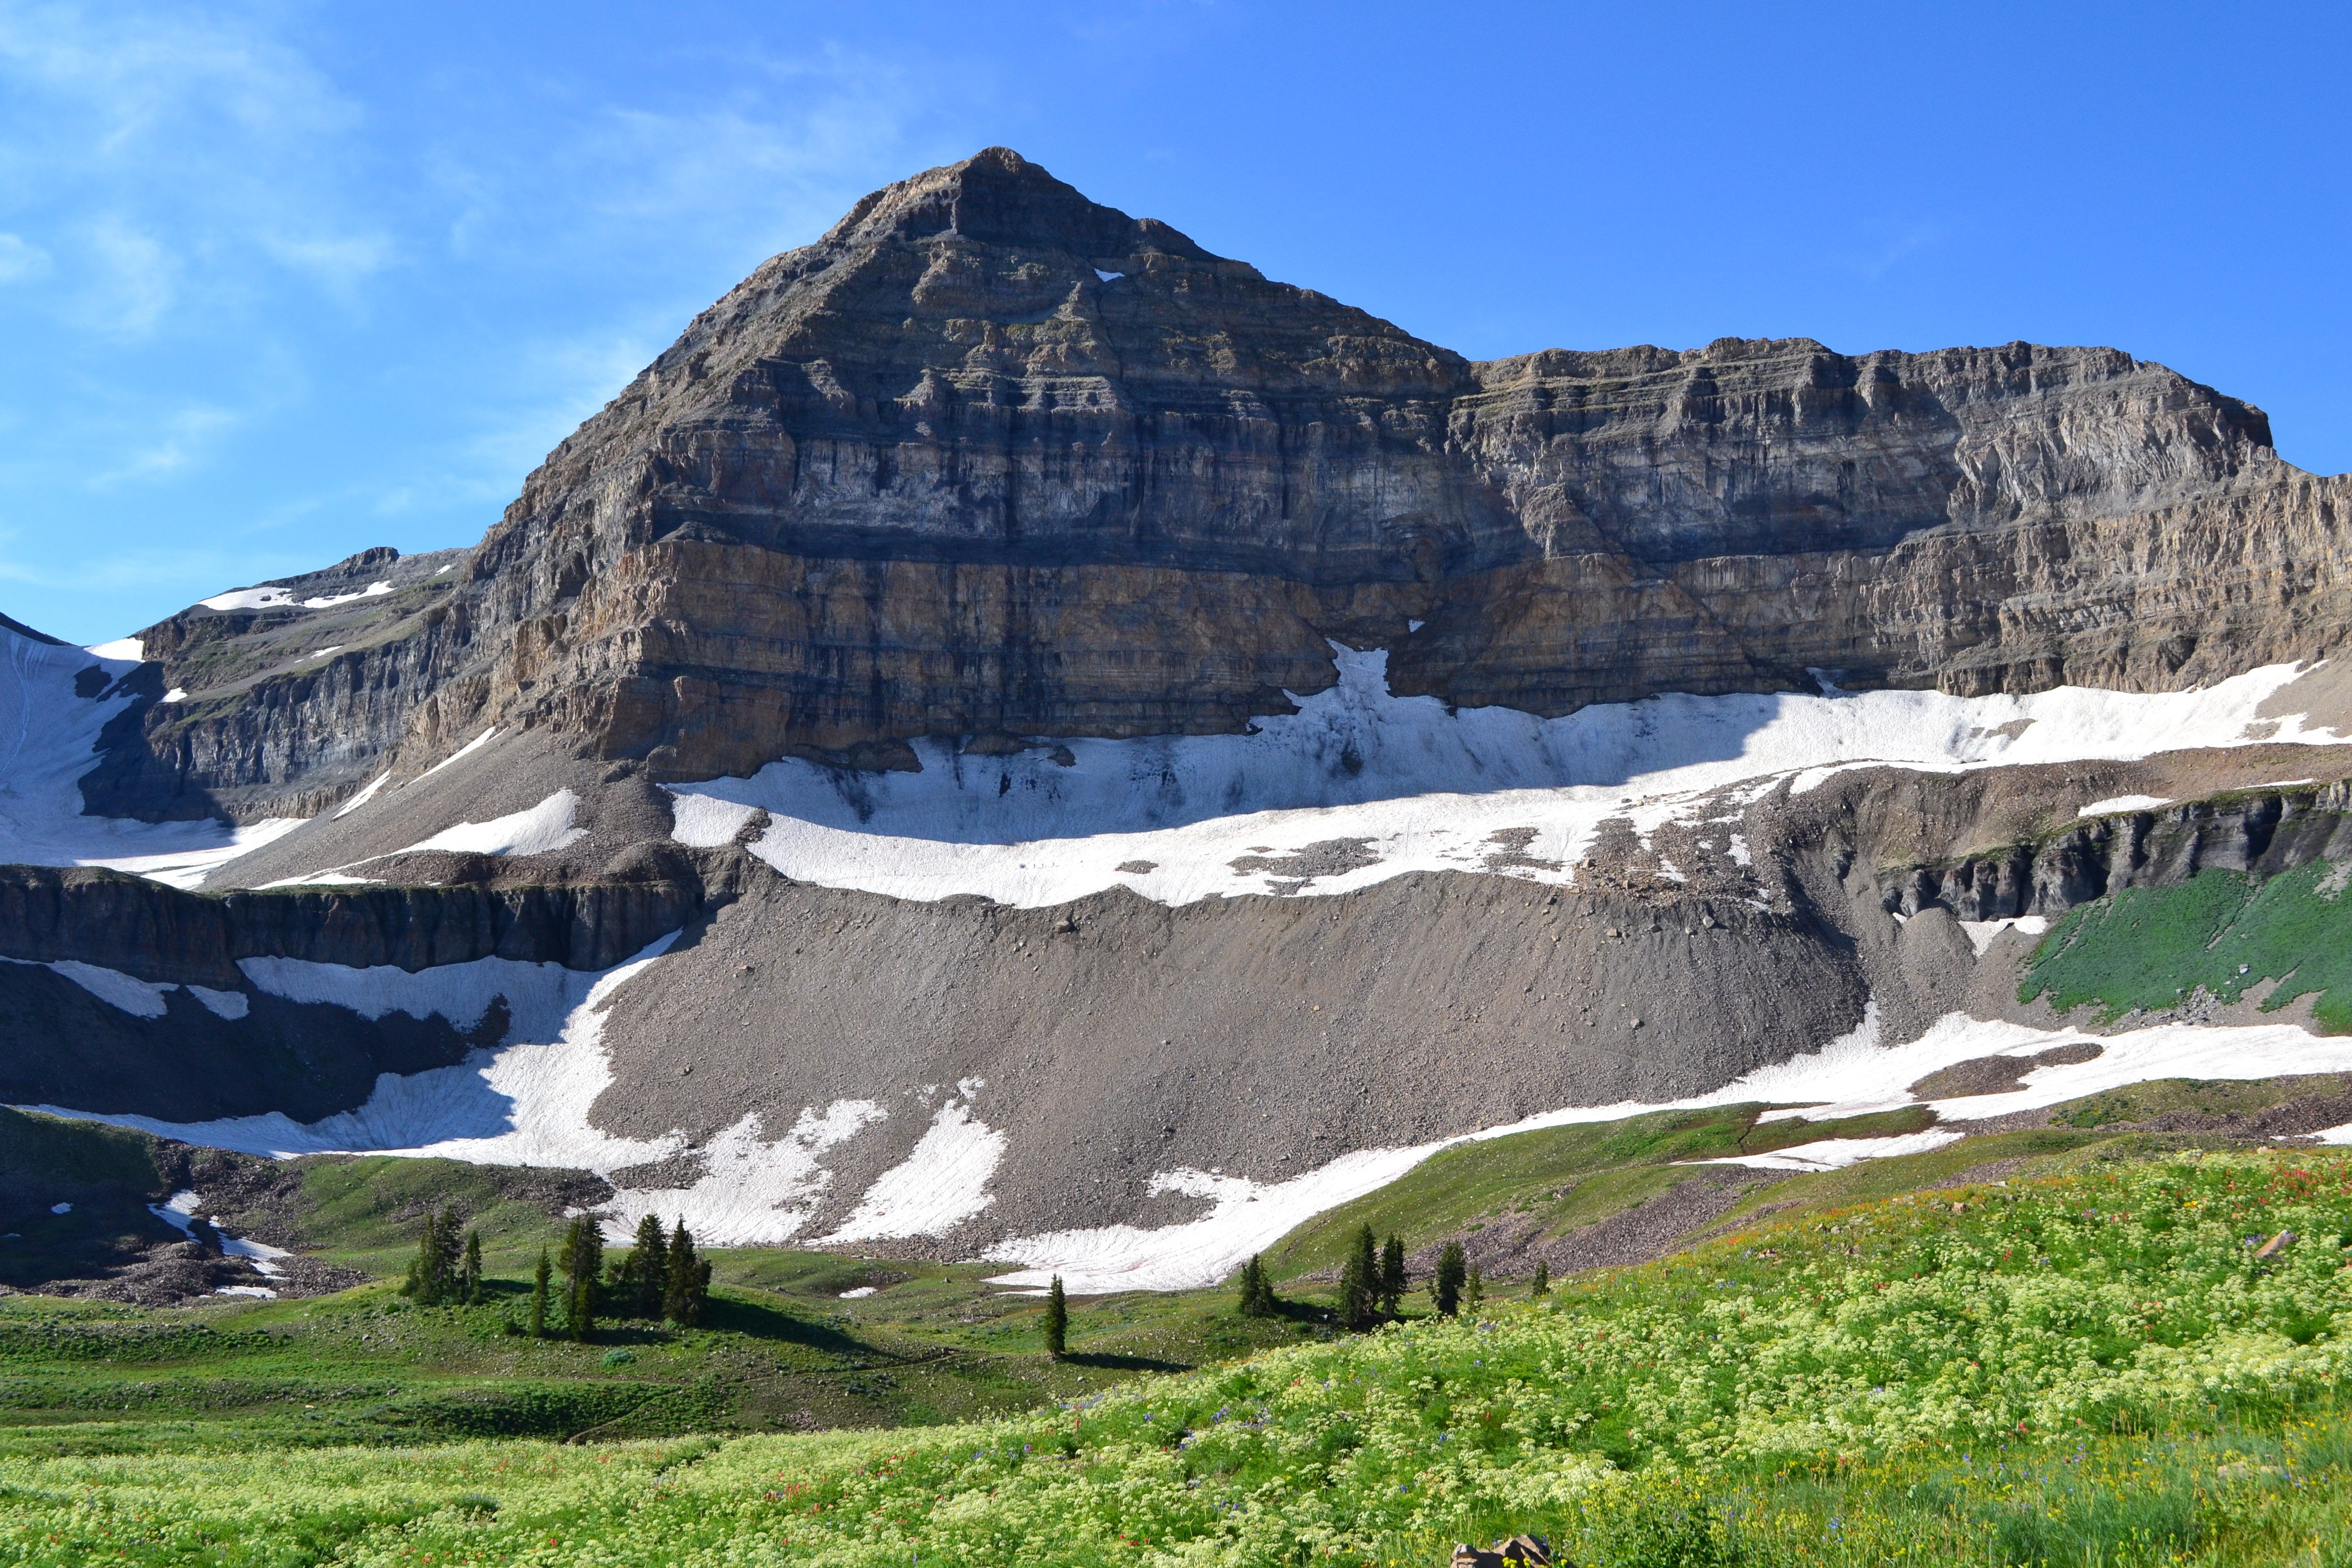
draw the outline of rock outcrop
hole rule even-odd
[[[996,148],[869,195],[819,241],[765,262],[552,454],[476,551],[444,561],[344,563],[273,607],[188,610],[144,634],[154,699],[121,722],[85,791],[94,809],[153,816],[303,815],[354,788],[392,752],[427,761],[492,722],[550,728],[587,757],[641,760],[656,778],[713,777],[796,754],[866,768],[911,765],[910,737],[1034,738],[1233,731],[1334,679],[1328,640],[1390,647],[1396,690],[1550,713],[1657,692],[1789,689],[1831,669],[1843,681],[1987,692],[2081,683],[2160,689],[2335,646],[2345,631],[2344,487],[2279,462],[2261,411],[2116,351],[2028,346],[1845,356],[1806,340],[1531,354],[1481,364],[1087,198],[1009,151]]]

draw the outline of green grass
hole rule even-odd
[[[1619,1214],[1696,1174],[1680,1163],[1759,1153],[1826,1138],[1886,1136],[1918,1131],[1935,1121],[1924,1107],[1818,1123],[1800,1118],[1759,1123],[1764,1105],[1755,1104],[1650,1114],[1623,1121],[1568,1126],[1455,1145],[1438,1153],[1385,1187],[1313,1218],[1268,1252],[1265,1259],[1278,1279],[1338,1268],[1358,1229],[1369,1223],[1378,1236],[1398,1235],[1412,1247],[1488,1225],[1536,1226],[1546,1238]]]
[[[2352,901],[2331,884],[2338,867],[2319,861],[2258,882],[2234,873],[2210,869],[2175,888],[2128,889],[2068,912],[2037,946],[2018,993],[2024,1002],[2046,994],[2060,1012],[2095,1004],[2103,1024],[2131,1011],[2171,1009],[2201,987],[2228,1003],[2267,981],[2278,982],[2260,1004],[2264,1011],[2277,1010],[2305,995],[2315,995],[2314,1016],[2329,1032],[2352,1031]]]
[[[504,1438],[383,1448],[215,1444],[174,1453],[0,1454],[0,1563],[1433,1563],[1452,1541],[1529,1528],[1550,1534],[1579,1564],[1954,1563],[2341,1563],[2352,1560],[2352,1160],[2331,1152],[2116,1159],[2112,1142],[2061,1150],[2059,1175],[1785,1215],[1664,1263],[1583,1277],[1542,1300],[1498,1303],[1479,1322],[1418,1320],[1366,1336],[1321,1339],[1003,1417],[940,1427],[798,1436],[740,1434],[561,1446]],[[2266,1262],[2247,1244],[2284,1228],[2302,1237]],[[272,1331],[261,1310],[215,1324],[213,1333]],[[393,1332],[428,1313],[384,1315]]]

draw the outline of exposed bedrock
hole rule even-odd
[[[1327,640],[1389,647],[1395,690],[1548,713],[1655,692],[1780,689],[1836,669],[1846,683],[2026,691],[2065,682],[2165,689],[2333,647],[2344,637],[2346,485],[2280,463],[2261,411],[2115,350],[2028,345],[1846,356],[1807,340],[1532,354],[1477,364],[1354,309],[1210,253],[1168,226],[1101,206],[1000,148],[875,193],[815,243],[768,260],[552,453],[462,565],[344,564],[302,590],[330,607],[186,612],[148,633],[158,697],[120,725],[88,796],[107,812],[291,814],[349,791],[394,751],[411,770],[494,723],[545,727],[585,756],[644,758],[661,778],[707,777],[797,752],[865,767],[904,766],[919,734],[1114,735],[1229,731],[1335,679]],[[362,578],[387,593],[342,602]]]
[[[699,880],[612,881],[547,887],[335,887],[203,895],[106,870],[0,867],[0,956],[27,962],[79,961],[152,981],[233,988],[242,984],[237,959],[268,956],[364,968],[388,964],[408,971],[494,957],[589,970],[607,969],[687,922],[709,897]]]
[[[1146,1194],[1153,1173],[1188,1167],[1278,1181],[1359,1148],[1415,1143],[1570,1105],[1696,1093],[1850,1030],[1862,1019],[1868,986],[1847,938],[1802,911],[1768,914],[1741,899],[1691,899],[1666,909],[1624,895],[1554,890],[1496,876],[1411,875],[1330,899],[1244,897],[1168,909],[1119,890],[1051,910],[1018,910],[968,898],[918,904],[763,879],[698,923],[679,947],[617,994],[603,1033],[615,1076],[591,1115],[606,1131],[650,1137],[677,1127],[705,1136],[758,1111],[766,1138],[784,1136],[804,1107],[871,1099],[889,1118],[829,1154],[835,1197],[805,1233],[822,1235],[881,1171],[901,1159],[958,1084],[979,1079],[971,1113],[1008,1141],[993,1205],[948,1249],[1005,1232],[1177,1217],[1194,1205]]]

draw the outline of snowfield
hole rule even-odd
[[[692,847],[728,843],[762,809],[772,817],[751,852],[793,879],[919,900],[974,893],[1022,907],[1049,907],[1119,885],[1167,904],[1272,890],[1335,895],[1411,871],[1486,869],[1506,830],[1532,830],[1501,873],[1565,886],[1599,822],[1625,816],[1645,835],[1666,821],[1722,819],[1787,779],[1799,794],[1847,769],[1882,763],[1943,773],[2028,763],[2142,758],[2158,752],[2248,743],[2254,724],[2272,743],[2341,744],[2334,731],[2261,719],[2257,709],[2305,667],[2270,666],[2196,692],[2138,694],[2067,688],[2029,696],[1952,697],[1924,691],[1659,698],[1590,708],[1554,721],[1501,708],[1448,710],[1435,698],[1395,698],[1387,687],[1387,653],[1335,646],[1339,684],[1297,702],[1297,713],[1258,719],[1255,734],[1047,742],[1011,758],[964,756],[943,740],[917,741],[920,773],[859,773],[788,758],[748,778],[673,785],[676,838]],[[1319,876],[1284,868],[1280,858],[1332,840],[1361,841],[1355,868]]]
[[[824,1157],[891,1115],[872,1100],[804,1107],[792,1127],[772,1133],[753,1112],[691,1151],[681,1133],[648,1140],[614,1137],[590,1125],[590,1110],[613,1077],[601,1037],[604,1009],[620,988],[660,962],[674,936],[601,974],[494,958],[415,973],[255,958],[239,964],[256,989],[298,1001],[332,1003],[371,1018],[396,1011],[472,1027],[502,995],[510,1017],[505,1039],[458,1066],[403,1077],[385,1074],[360,1109],[304,1125],[279,1114],[186,1123],[42,1105],[20,1108],[133,1127],[194,1143],[283,1158],[307,1152],[367,1152],[586,1169],[606,1175],[685,1153],[698,1165],[694,1180],[658,1188],[618,1188],[606,1229],[623,1240],[645,1214],[681,1218],[713,1246],[780,1245],[799,1240],[835,1179]],[[1927,1102],[1944,1125],[1927,1131],[1874,1140],[1829,1139],[1728,1163],[1811,1171],[1933,1148],[1962,1135],[1958,1126],[2158,1078],[2239,1079],[2352,1070],[2352,1039],[2315,1037],[2297,1026],[2160,1026],[2104,1037],[1948,1015],[1911,1043],[1884,1047],[1874,1003],[1855,1028],[1817,1049],[1686,1100],[1569,1107],[1423,1145],[1356,1151],[1281,1183],[1181,1167],[1154,1173],[1150,1189],[1202,1198],[1209,1211],[1192,1221],[1150,1228],[1119,1225],[1002,1238],[983,1256],[1021,1265],[994,1282],[1034,1289],[1058,1273],[1072,1292],[1188,1289],[1214,1283],[1311,1216],[1386,1185],[1444,1148],[1553,1127],[1612,1121],[1656,1110],[1760,1102],[1781,1107],[1765,1119],[1822,1121]],[[941,1101],[910,1154],[867,1186],[824,1246],[944,1235],[985,1212],[1008,1140],[984,1121],[985,1084],[966,1079]],[[2096,1045],[2095,1058],[2068,1066],[2021,1066],[2019,1089],[1921,1103],[1907,1087],[1944,1067],[1983,1057],[2031,1057],[2060,1045]],[[132,1012],[161,1002],[150,984],[121,975],[89,986]]]
[[[106,723],[133,701],[127,694],[95,700],[76,695],[75,676],[96,664],[111,682],[137,668],[137,658],[106,658],[98,650],[47,644],[0,630],[0,862],[55,866],[102,866],[191,889],[215,868],[299,826],[295,819],[274,819],[236,829],[216,822],[146,823],[130,819],[85,816],[78,780],[97,764],[96,743]]]

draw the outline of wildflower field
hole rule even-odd
[[[1663,1263],[1580,1279],[1540,1299],[1492,1303],[1479,1321],[1417,1319],[1367,1335],[1300,1345],[1000,1420],[900,1431],[569,1447],[511,1439],[414,1448],[237,1449],[0,1461],[0,1563],[758,1564],[1424,1563],[1456,1539],[1536,1528],[1581,1563],[1960,1562],[2352,1563],[2352,1424],[2337,1413],[2352,1371],[2352,1160],[2300,1152],[2098,1161],[2034,1182],[1961,1187],[1765,1225]]]

